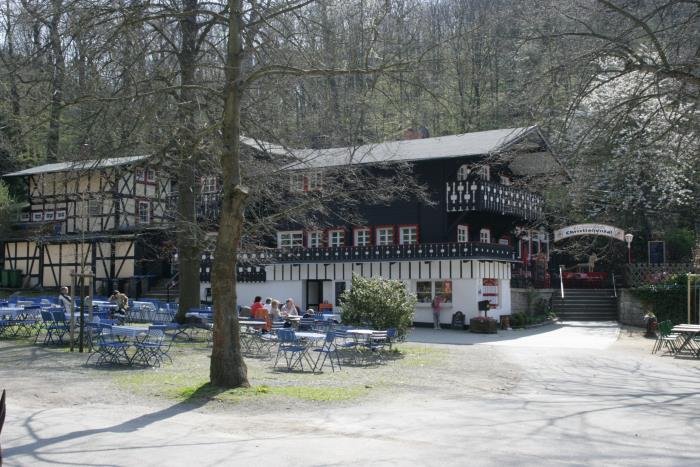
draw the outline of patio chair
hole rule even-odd
[[[132,358],[132,363],[136,362],[141,363],[147,366],[159,366],[164,358],[168,358],[172,364],[172,360],[168,353],[172,340],[168,340],[167,345],[163,330],[155,328],[149,328],[148,333],[141,339],[135,343],[136,351]]]
[[[293,330],[284,328],[278,331],[277,335],[278,343],[278,350],[275,362],[273,367],[276,368],[281,356],[285,361],[287,370],[290,371],[298,365],[303,371],[303,360],[307,351],[307,347],[300,343]]]
[[[659,333],[651,353],[657,353],[663,346],[667,349],[669,353],[674,354],[678,349],[677,345],[678,335],[672,332],[673,323],[669,320],[659,322],[658,329]]]
[[[301,331],[312,331],[314,326],[314,320],[311,316],[311,318],[301,318],[299,321],[298,330]]]
[[[94,364],[99,365],[104,363],[115,364],[132,362],[128,355],[127,350],[129,346],[128,342],[122,341],[115,338],[111,332],[111,328],[103,328],[97,338],[97,344],[87,359],[86,366],[94,355],[98,356],[97,360]]]
[[[341,369],[340,357],[338,349],[335,343],[335,337],[336,335],[334,331],[328,331],[322,346],[312,349],[315,352],[319,353],[313,368],[313,372],[322,371],[324,365],[326,361],[329,361],[333,372],[335,371],[334,356],[337,363],[338,369]]]
[[[339,352],[343,357],[343,361],[348,362],[357,363],[361,358],[360,346],[355,337],[347,333],[347,327],[336,328],[334,332],[335,339],[334,342]]]
[[[368,339],[363,345],[370,351],[369,356],[373,357],[376,362],[382,362],[382,357],[381,353],[388,344],[388,331],[375,331],[370,335]]]

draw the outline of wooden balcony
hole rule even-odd
[[[486,182],[478,180],[448,181],[445,190],[447,212],[465,212],[469,211],[484,212],[514,216],[526,220],[539,220],[543,215],[544,199],[538,195],[525,190],[492,182]]]
[[[295,247],[281,249],[258,253],[243,253],[239,255],[239,262],[256,262],[264,264],[275,263],[342,262],[365,262],[458,259],[493,260],[514,260],[514,251],[510,246],[495,244],[489,244],[474,242],[466,243],[443,243],[373,246],[353,246],[314,248]]]

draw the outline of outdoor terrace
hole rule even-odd
[[[472,211],[487,212],[518,217],[527,220],[537,220],[543,216],[544,199],[540,196],[523,189],[492,182],[486,182],[477,180],[447,181],[445,191],[447,212],[459,212]]]

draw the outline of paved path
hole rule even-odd
[[[501,332],[496,336],[478,336],[450,331],[417,330],[412,341],[442,341],[462,348],[464,358],[469,358],[469,345],[491,345],[510,362],[522,367],[522,378],[512,393],[463,398],[458,396],[447,398],[401,396],[380,403],[364,402],[354,407],[320,409],[303,415],[281,406],[278,413],[253,418],[200,411],[180,404],[158,411],[133,406],[119,410],[103,406],[28,411],[12,407],[3,436],[7,465],[137,465],[141,466],[288,465],[313,466],[370,464],[382,466],[509,465],[630,465],[700,465],[700,364],[651,355],[615,342],[620,331],[613,323],[571,323],[528,331]]]

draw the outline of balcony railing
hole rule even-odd
[[[445,188],[447,212],[458,212],[473,211],[490,212],[505,215],[510,215],[529,220],[536,220],[542,217],[544,202],[542,197],[525,190],[490,182],[486,182],[478,180],[448,181]]]
[[[504,245],[470,242],[468,243],[442,243],[399,245],[313,248],[294,247],[259,253],[244,253],[239,255],[239,261],[264,263],[337,262],[364,262],[410,260],[470,259],[503,260],[511,260],[515,257],[512,247]]]

